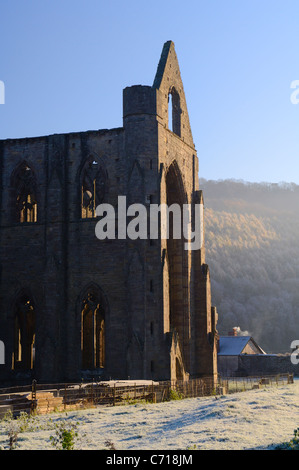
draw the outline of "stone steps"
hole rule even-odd
[[[61,397],[48,396],[46,397],[39,397],[37,393],[36,407],[35,409],[38,414],[44,414],[55,411],[60,411],[64,409],[63,398]]]
[[[11,410],[15,416],[23,412],[29,412],[33,409],[32,404],[32,392],[27,394],[14,394],[3,396],[1,396],[0,416],[4,416],[7,411]],[[52,411],[64,410],[63,397],[59,397],[55,396],[52,392],[37,392],[36,394],[35,411],[39,414],[43,414],[48,413]]]

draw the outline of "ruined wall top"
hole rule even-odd
[[[173,41],[168,41],[164,44],[153,85],[153,87],[161,92],[163,101],[163,108],[162,112],[164,121],[168,122],[169,100],[171,94],[172,96],[173,106],[177,106],[176,112],[178,115],[179,121],[179,132],[173,131],[176,133],[187,143],[191,146],[194,147],[193,139],[190,124],[183,84],[181,77],[179,65]]]
[[[138,85],[127,87],[123,90],[123,117],[126,118],[130,116],[140,114],[157,116],[160,123],[170,130],[190,146],[194,149],[194,144],[189,119],[184,89],[181,77],[179,65],[174,46],[173,41],[168,41],[164,45],[158,66],[155,78],[152,86],[144,86]]]

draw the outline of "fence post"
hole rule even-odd
[[[94,387],[93,389],[94,385],[92,380],[91,395],[91,402],[93,406],[94,404]]]
[[[114,382],[113,395],[113,406],[115,406],[116,394],[116,385]]]
[[[66,409],[67,401],[67,391],[66,384],[64,384],[64,410]]]
[[[36,383],[37,383],[35,379],[32,382],[32,396],[31,409],[31,413],[35,411],[37,407],[36,390]]]

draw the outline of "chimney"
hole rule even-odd
[[[228,332],[228,336],[237,336],[237,328],[235,327],[232,329],[233,330]]]

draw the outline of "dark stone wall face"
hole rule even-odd
[[[94,233],[99,218],[82,218],[82,203],[92,191],[93,174],[97,174],[95,203],[109,203],[117,210],[119,196],[127,196],[127,204],[142,203],[149,210],[151,204],[167,203],[171,190],[176,189],[178,202],[194,204],[198,197],[198,163],[191,132],[184,93],[173,43],[165,44],[153,87],[136,86],[125,89],[123,97],[124,120],[123,128],[0,141],[1,167],[1,263],[0,330],[6,349],[6,364],[0,367],[0,381],[18,381],[36,378],[41,382],[50,381],[79,380],[84,377],[120,378],[166,380],[170,378],[206,375],[216,376],[217,370],[215,347],[216,329],[212,317],[210,282],[204,263],[204,247],[198,251],[170,249],[166,239],[118,239],[116,226],[116,239],[99,240]],[[18,350],[16,343],[25,339],[16,338],[16,315],[20,316],[18,302],[26,294],[34,306],[35,352],[34,370],[24,371],[17,360]],[[36,182],[37,221],[20,223],[16,215],[16,193],[15,172],[23,163],[29,167]],[[99,350],[89,351],[95,361],[95,368],[83,371],[82,356],[82,323],[94,335],[97,327],[87,320],[92,308],[96,318],[105,318],[105,367],[98,367]],[[168,129],[168,98],[174,87],[179,96],[179,133]],[[179,290],[180,302],[174,301],[175,296],[170,293],[170,285]],[[90,293],[96,301],[97,307],[88,307],[92,302],[86,299]],[[172,184],[171,171],[179,184]]]
[[[21,292],[26,292],[34,301],[36,316],[36,372],[42,380],[77,377],[80,363],[80,303],[87,286],[95,284],[109,296],[109,313],[107,310],[107,324],[111,325],[119,340],[107,356],[115,364],[111,369],[111,373],[119,374],[126,366],[120,362],[124,355],[124,341],[123,337],[125,318],[125,246],[124,241],[98,240],[95,235],[96,219],[81,219],[81,196],[80,173],[86,159],[92,156],[98,159],[107,175],[104,201],[116,206],[118,194],[126,194],[127,169],[122,157],[123,139],[123,129],[113,131],[52,136],[43,138],[4,142],[2,160],[3,182],[2,186],[1,257],[2,274],[1,283],[1,321],[5,337],[7,370],[11,368],[11,362],[14,322],[14,304]],[[16,196],[11,177],[15,169],[24,161],[35,172],[38,190],[37,213],[37,223],[20,223],[15,220]],[[111,342],[107,341],[108,353]],[[117,361],[112,358],[117,355]]]

